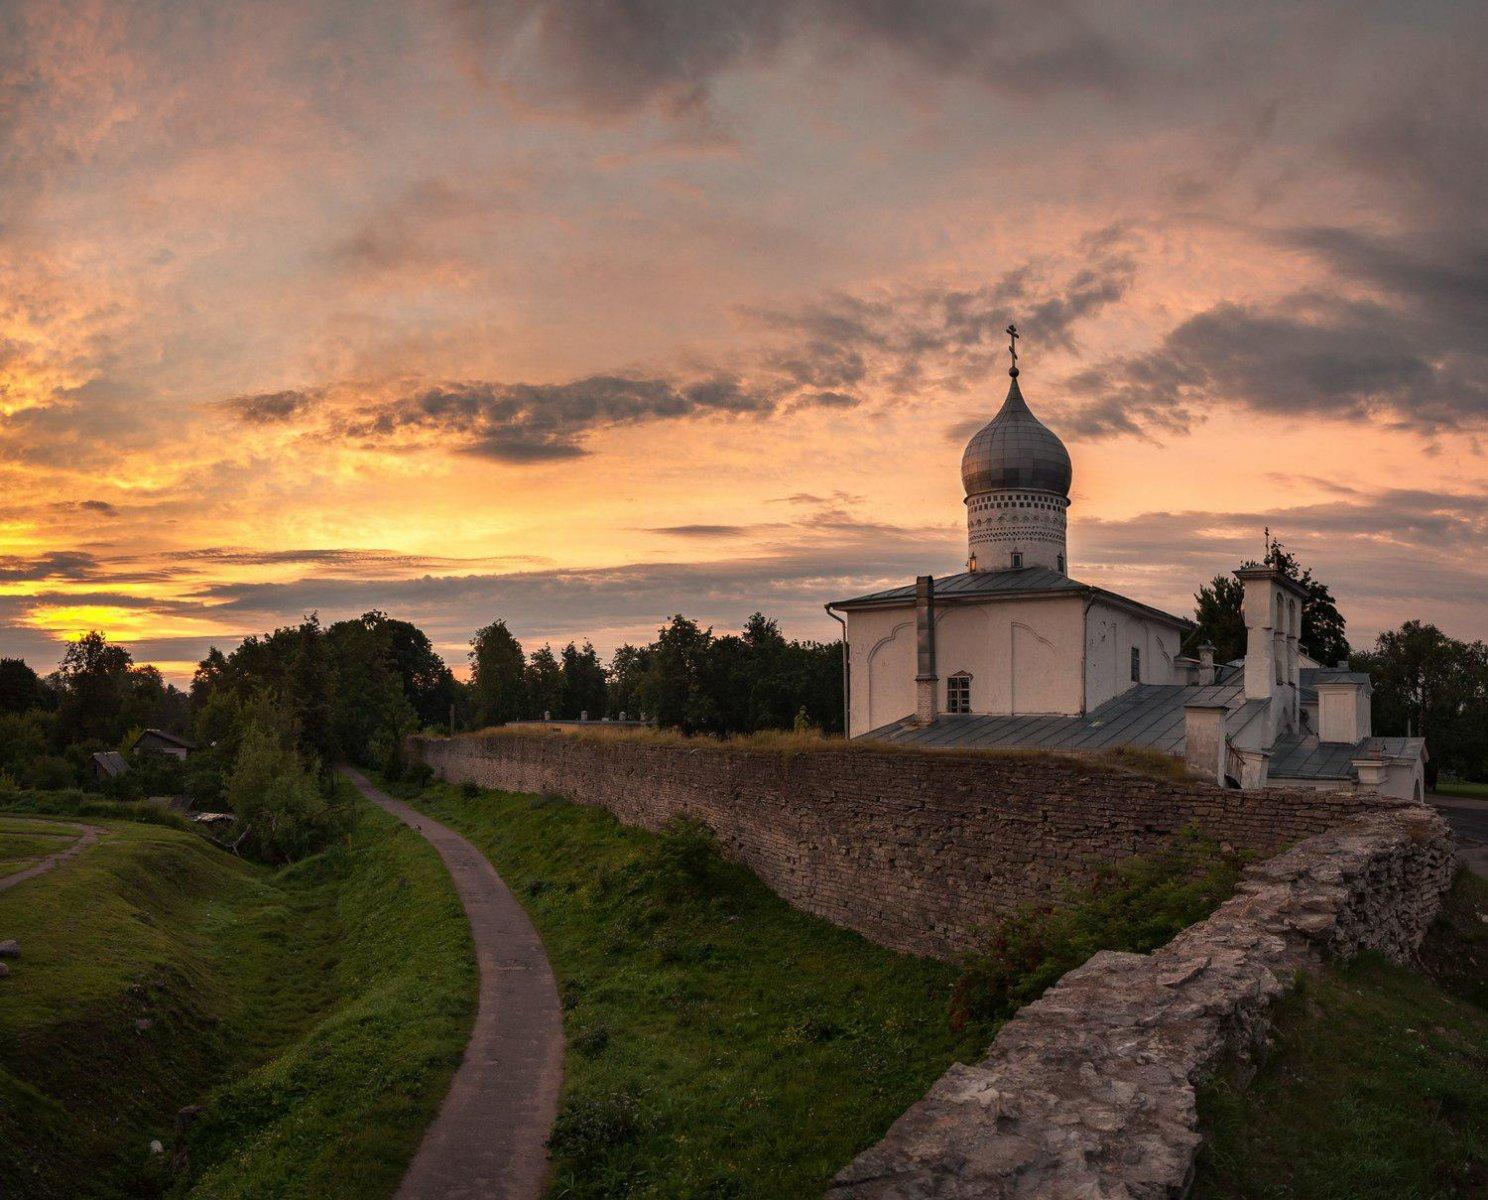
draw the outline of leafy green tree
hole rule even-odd
[[[1401,736],[1409,733],[1426,739],[1428,785],[1434,786],[1439,772],[1471,779],[1488,779],[1488,647],[1481,642],[1467,643],[1451,638],[1434,625],[1414,619],[1380,635],[1373,650],[1353,656],[1354,668],[1369,671],[1373,685],[1372,726],[1376,734]]]
[[[37,673],[21,658],[0,658],[0,713],[22,713],[34,708],[47,708],[50,695]]]
[[[561,707],[566,718],[575,719],[587,713],[590,719],[598,719],[605,713],[607,701],[607,678],[605,669],[591,643],[586,641],[581,650],[571,641],[561,653]]]
[[[1301,617],[1300,649],[1318,662],[1330,665],[1348,658],[1350,650],[1345,634],[1346,623],[1336,604],[1329,588],[1314,577],[1310,569],[1302,567],[1295,556],[1279,542],[1271,542],[1264,563],[1302,585],[1306,592]],[[1199,589],[1195,596],[1195,620],[1197,627],[1189,636],[1184,648],[1191,653],[1206,640],[1216,647],[1216,662],[1229,662],[1246,654],[1246,635],[1243,611],[1243,584],[1232,576],[1220,574]]]
[[[167,693],[158,670],[149,666],[136,666],[127,648],[110,642],[96,630],[68,645],[56,676],[60,696],[55,732],[62,746],[93,740],[112,747],[130,727],[155,725],[159,720]]]
[[[469,656],[472,671],[470,685],[474,719],[478,725],[495,725],[521,719],[528,710],[524,674],[525,661],[522,647],[501,619],[479,629],[472,641]]]
[[[658,638],[651,648],[650,662],[638,690],[642,707],[663,726],[678,728],[688,733],[722,733],[724,729],[713,673],[713,637],[711,629],[701,629],[696,623],[677,613],[660,631]]]
[[[1196,653],[1197,647],[1207,642],[1215,647],[1215,660],[1221,663],[1229,662],[1246,654],[1246,633],[1243,615],[1243,584],[1231,575],[1219,574],[1195,593],[1195,619],[1197,628],[1190,634],[1187,647],[1190,653]]]
[[[1329,665],[1349,659],[1350,647],[1346,637],[1346,622],[1336,604],[1329,588],[1316,579],[1310,569],[1302,567],[1295,556],[1279,542],[1272,542],[1265,561],[1270,566],[1302,585],[1306,592],[1301,617],[1300,648],[1319,663]]]
[[[290,862],[324,847],[334,829],[333,813],[313,778],[293,751],[273,729],[253,722],[245,729],[225,796],[239,823],[237,844],[246,852],[271,863]]]
[[[637,719],[642,715],[643,707],[641,696],[642,683],[650,665],[652,648],[623,644],[613,654],[608,674],[608,715],[617,719],[622,713],[629,719]]]
[[[534,719],[542,719],[546,715],[560,719],[568,715],[564,710],[564,683],[562,666],[548,643],[532,653],[524,670],[525,686],[528,706],[527,715]]]

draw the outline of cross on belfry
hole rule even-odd
[[[1015,324],[1011,324],[1007,327],[1006,331],[1010,339],[1010,352],[1012,363],[1012,367],[1016,370],[1017,360],[1016,340],[1021,336],[1017,333]]]

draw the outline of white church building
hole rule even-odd
[[[1218,665],[1208,645],[1189,658],[1180,653],[1192,621],[1070,577],[1066,535],[1072,468],[1064,443],[1035,417],[1021,394],[1015,353],[1008,396],[995,418],[972,437],[961,460],[968,528],[967,571],[832,603],[826,607],[843,621],[848,650],[848,735],[933,748],[1036,748],[1077,753],[1124,745],[1154,748],[1184,759],[1203,776],[1233,787],[1354,788],[1419,799],[1424,789],[1424,740],[1372,737],[1369,676],[1316,663],[1299,650],[1303,588],[1269,566],[1246,566],[1235,573],[1243,585],[1247,648],[1245,658]]]

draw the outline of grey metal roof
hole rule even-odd
[[[1063,591],[1078,592],[1085,586],[1052,569],[1040,565],[1006,570],[967,572],[935,578],[935,599],[1005,593]],[[916,594],[915,584],[909,584],[837,602],[833,605],[864,604],[902,600],[913,602]]]
[[[1193,622],[1101,588],[1076,581],[1057,571],[1040,565],[1008,570],[965,572],[934,579],[936,602],[952,602],[999,595],[1020,596],[1095,595],[1170,621],[1182,627],[1189,627]],[[838,608],[885,606],[914,603],[916,592],[914,583],[833,602],[829,607]]]
[[[122,775],[129,770],[128,764],[120,752],[110,750],[97,752],[92,755],[94,761],[104,773],[111,777]]]
[[[1301,668],[1298,673],[1301,685],[1314,687],[1322,683],[1347,683],[1369,685],[1372,680],[1367,672],[1358,672],[1337,668]]]
[[[1368,737],[1356,743],[1322,742],[1314,735],[1281,738],[1273,747],[1268,773],[1272,777],[1302,779],[1351,779],[1357,776],[1351,760],[1366,758],[1416,758],[1424,744],[1423,739],[1398,737]]]
[[[996,416],[971,438],[964,453],[961,471],[964,488],[968,496],[995,490],[1024,488],[1049,492],[1068,497],[1072,478],[1071,459],[1061,440],[1032,414],[1022,396],[1014,368],[1007,398]]]
[[[1235,711],[1265,702],[1245,702],[1241,685],[1206,686],[1137,684],[1085,716],[1050,716],[942,715],[929,725],[922,725],[912,716],[864,735],[868,738],[929,748],[1035,748],[1068,751],[1096,750],[1116,746],[1140,746],[1179,755],[1184,745],[1184,707],[1189,704],[1221,704]]]

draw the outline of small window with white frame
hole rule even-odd
[[[1023,567],[1023,553],[1019,551],[1013,551],[1011,554],[1011,567],[1014,569],[1019,569]]]
[[[964,672],[957,672],[947,678],[947,712],[954,714],[965,714],[971,712],[971,674]]]

